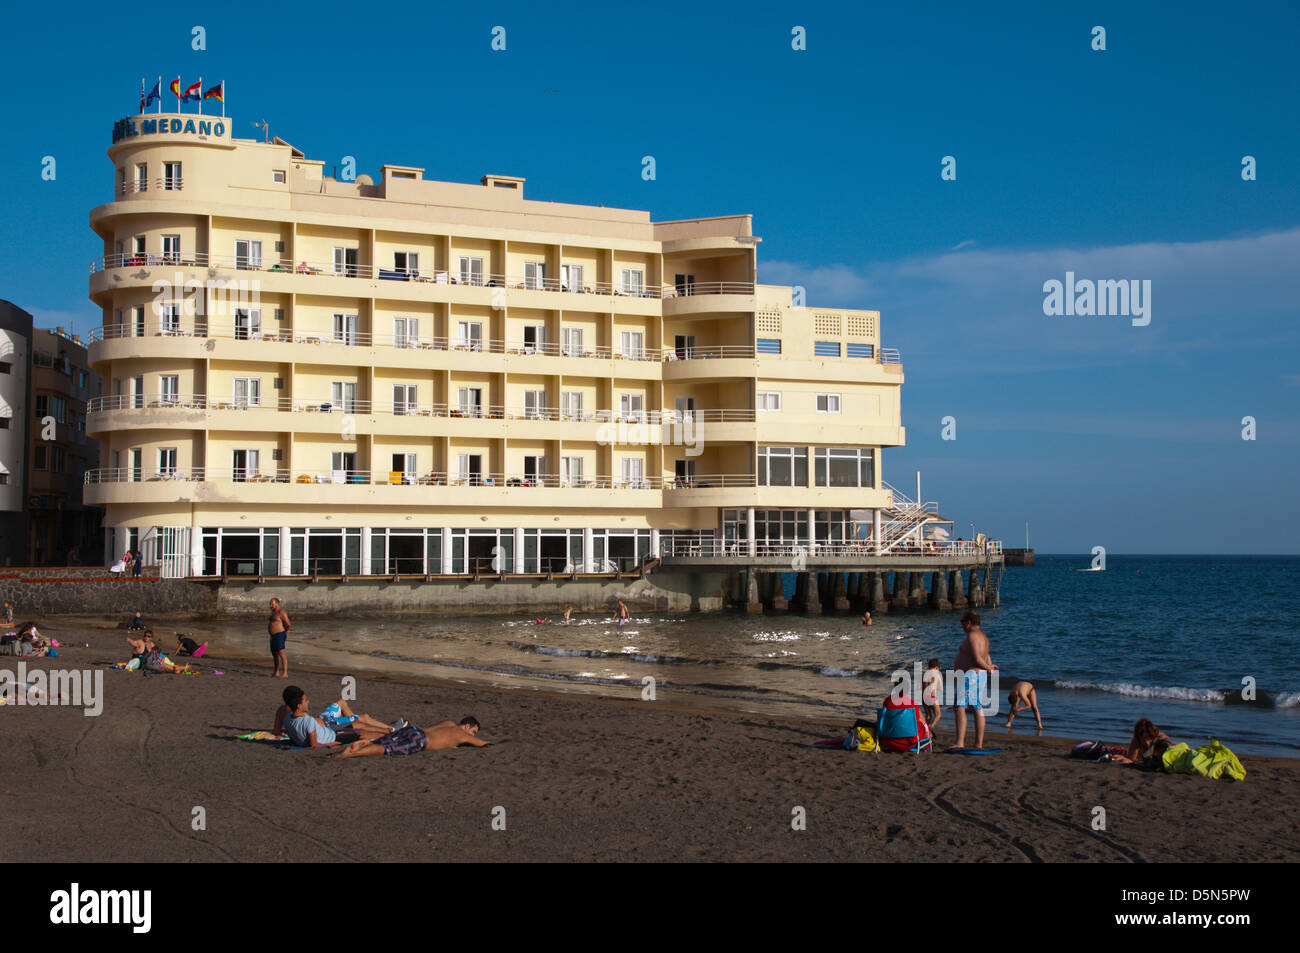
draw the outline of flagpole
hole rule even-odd
[[[222,118],[225,118],[224,110],[225,102],[225,94],[224,79],[221,84],[221,96]]]
[[[200,115],[202,115],[203,97],[203,79],[200,75],[199,82],[199,97],[198,97],[200,109]]]
[[[160,74],[157,78],[157,87],[159,91],[158,102],[158,114],[161,115],[161,78]]]

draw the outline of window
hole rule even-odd
[[[462,321],[457,324],[457,348],[472,351],[482,351],[482,324],[478,322],[470,322]]]
[[[476,387],[460,387],[458,391],[458,408],[461,416],[466,417],[478,418],[482,416],[482,388]]]
[[[175,334],[179,333],[180,327],[180,309],[178,305],[174,304],[162,305],[160,333],[165,334]]]
[[[393,414],[398,415],[405,415],[414,413],[417,408],[417,385],[393,385]]]
[[[182,166],[180,162],[163,162],[163,190],[180,190],[182,187]]]
[[[165,263],[175,263],[179,262],[180,256],[180,235],[163,235],[161,238],[162,255]]]
[[[33,450],[33,468],[40,471],[48,470],[49,466],[48,459],[48,448],[43,445],[37,445]]]
[[[687,296],[695,294],[696,275],[692,274],[687,274],[677,273],[675,276],[674,288],[677,296]]]
[[[459,260],[459,283],[479,286],[483,285],[483,259],[478,257],[471,257],[461,256]]]
[[[777,412],[781,411],[781,392],[760,392],[756,393],[756,409],[761,412]]]
[[[236,409],[243,409],[260,406],[260,378],[235,378],[233,382],[233,401]]]
[[[403,318],[399,317],[394,319],[393,343],[395,347],[408,348],[417,346],[419,340],[418,333],[418,318]]]
[[[358,274],[359,250],[355,248],[336,246],[333,250],[333,274],[355,278]]]
[[[132,309],[132,336],[144,336],[145,332],[145,309],[142,307],[136,307]]]
[[[64,448],[57,446],[50,447],[50,471],[56,473],[61,473],[65,472],[66,458],[66,452]]]
[[[87,386],[87,374],[86,370],[82,369],[79,372],[79,388],[84,390]]]
[[[236,269],[259,270],[261,265],[262,244],[260,240],[236,240],[235,247]]]
[[[35,398],[35,416],[38,418],[43,418],[49,415],[49,395],[39,394]]]
[[[135,187],[137,192],[146,192],[148,180],[146,163],[140,163],[135,166]]]
[[[359,324],[358,314],[333,314],[333,341],[355,346],[358,342],[359,334],[358,330]]]
[[[583,392],[561,392],[561,412],[564,419],[582,420],[583,415]]]
[[[121,195],[127,193],[127,169],[124,167],[118,169],[118,193]]]
[[[285,170],[273,170],[272,174],[273,176],[273,183],[278,184],[282,184],[286,182],[286,174]]]
[[[357,470],[357,454],[353,451],[336,451],[331,453],[331,478],[334,483],[340,483],[361,482],[361,478]]]
[[[8,485],[8,481],[9,473],[6,471],[0,471],[0,485]]]
[[[482,485],[483,481],[482,472],[482,456],[478,454],[459,454],[457,476],[459,481],[468,483],[472,485]]]
[[[0,373],[6,374],[10,374],[12,371],[12,364],[9,362],[0,362]]]
[[[840,343],[836,341],[814,341],[814,352],[815,356],[824,357],[834,357],[838,358],[840,355]]]
[[[644,285],[644,270],[626,268],[621,270],[622,281],[621,288],[623,294],[639,296],[643,293]]]
[[[583,328],[564,327],[561,331],[563,355],[573,357],[582,356],[583,350]]]
[[[160,375],[159,380],[160,385],[159,396],[160,404],[164,406],[173,406],[179,403],[179,375]]]
[[[417,455],[413,452],[400,452],[391,454],[390,483],[394,482],[393,475],[400,474],[396,481],[405,484],[412,484],[416,482],[417,462]]]
[[[9,416],[0,416],[0,430],[9,430],[11,425]]]
[[[693,420],[696,407],[695,397],[691,396],[677,396],[674,401],[675,420],[683,422]]]
[[[871,359],[874,355],[874,345],[870,344],[852,343],[846,344],[846,356],[849,358],[864,358]]]
[[[874,450],[870,448],[817,448],[815,462],[815,484],[820,487],[864,487],[869,488],[874,486]]]
[[[338,409],[345,413],[356,413],[356,390],[357,386],[355,382],[333,381],[331,388],[331,409]]]
[[[545,325],[526,325],[523,329],[524,352],[528,354],[544,353],[546,342]]]
[[[758,339],[756,349],[758,354],[781,354],[781,339]]]
[[[561,470],[560,475],[562,484],[572,486],[581,486],[583,482],[583,457],[562,457],[560,461]]]
[[[621,462],[621,476],[624,483],[636,488],[644,488],[644,459],[637,457],[622,457]]]
[[[176,475],[177,469],[177,448],[160,448],[158,451],[158,476],[165,478],[170,478]]]
[[[140,375],[131,379],[131,405],[133,408],[140,409],[144,407],[144,377]]]
[[[418,253],[401,251],[394,252],[394,266],[395,270],[410,277],[418,277],[419,273],[418,266]]]
[[[246,309],[235,309],[234,337],[238,340],[261,339],[260,323],[260,310]]]
[[[674,345],[673,358],[680,360],[687,360],[695,357],[696,340],[695,335],[678,334],[674,336]]]
[[[546,474],[546,461],[544,456],[536,455],[524,455],[523,460],[523,474],[525,481],[534,484],[541,484]]]
[[[620,347],[619,354],[623,357],[634,360],[642,360],[644,356],[643,352],[644,332],[621,331],[620,336]]]
[[[637,394],[621,394],[620,399],[620,419],[631,420],[640,423],[643,419],[643,395]]]
[[[758,450],[757,463],[757,484],[761,486],[808,486],[807,448],[797,447],[770,447],[760,446]]]
[[[255,449],[237,449],[232,451],[232,478],[234,482],[246,482],[253,477],[257,476],[259,472],[259,451]]]
[[[840,394],[817,394],[815,407],[817,413],[831,413],[836,414],[840,413]]]
[[[561,281],[563,291],[580,292],[584,291],[583,266],[579,265],[561,265]]]
[[[543,419],[547,412],[546,390],[531,390],[524,392],[525,410],[525,416],[530,419]]]
[[[525,271],[524,278],[524,285],[526,289],[535,290],[542,290],[545,286],[545,262],[525,262],[524,267]]]

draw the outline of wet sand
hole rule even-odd
[[[22,861],[364,861],[803,860],[834,861],[1293,861],[1300,857],[1300,761],[1244,756],[1248,778],[1240,783],[1158,774],[1065,758],[1073,740],[990,733],[1003,754],[983,756],[872,754],[808,748],[809,741],[844,733],[844,725],[526,691],[505,691],[359,675],[354,709],[387,721],[403,717],[420,726],[473,713],[495,747],[335,761],[323,751],[286,751],[234,739],[241,732],[270,727],[285,681],[271,679],[269,661],[223,658],[217,645],[194,677],[150,676],[104,668],[128,656],[122,633],[53,622],[42,630],[64,642],[59,658],[27,662],[28,668],[103,669],[104,710],[89,718],[79,708],[4,706],[0,788],[9,803],[0,820],[7,859]],[[290,682],[306,689],[315,713],[338,696],[341,675],[292,669]],[[951,742],[951,713],[940,723],[939,747]],[[806,813],[806,830],[791,829],[797,807]],[[1105,830],[1093,829],[1095,807],[1105,808]],[[207,830],[194,830],[195,807],[203,809]],[[18,659],[2,658],[0,668],[16,671]]]

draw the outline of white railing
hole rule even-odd
[[[872,539],[846,542],[818,542],[811,545],[806,542],[756,542],[754,558],[844,558],[898,556],[930,559],[948,557],[968,559],[989,557],[996,561],[1003,554],[1001,541],[989,540],[983,548],[973,541],[928,541],[922,546],[893,547]],[[701,540],[683,539],[663,540],[660,554],[665,557],[688,558],[749,558],[748,542],[744,540],[721,540],[714,538]]]
[[[464,474],[441,471],[418,472],[367,470],[320,470],[244,468],[152,468],[100,468],[86,471],[84,481],[86,485],[129,483],[180,482],[314,484],[478,487],[489,489],[545,487],[573,489],[604,489],[657,490],[663,488],[664,480],[660,477],[591,476],[567,480],[555,475],[530,475],[519,473],[494,473]]]
[[[697,475],[673,477],[668,479],[665,484],[665,488],[679,490],[704,489],[742,487],[756,487],[756,477],[752,474],[697,474]]]
[[[150,178],[143,183],[136,179],[118,183],[118,195],[137,194],[143,194],[153,191],[179,191],[183,189],[183,177],[177,176],[163,176]]]
[[[902,364],[901,354],[898,349],[883,347],[879,349],[880,353],[880,364]]]

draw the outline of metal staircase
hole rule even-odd
[[[892,493],[891,505],[882,510],[880,552],[885,555],[906,542],[920,547],[922,527],[938,517],[938,502],[922,502],[914,501],[886,481],[882,481],[882,487]]]

